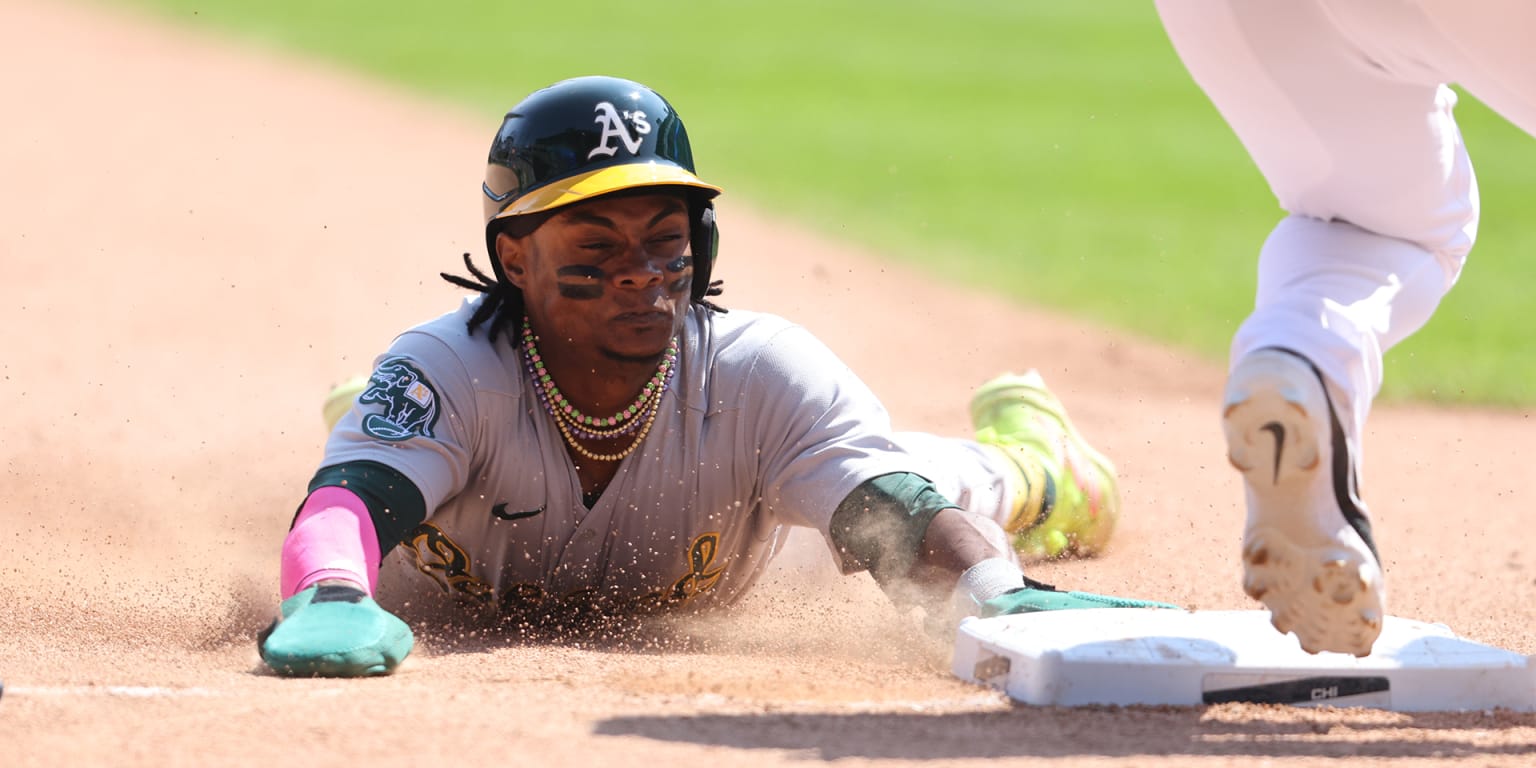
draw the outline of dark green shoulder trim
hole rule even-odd
[[[903,472],[878,476],[861,484],[841,502],[831,518],[830,538],[841,558],[843,571],[848,572],[867,569],[880,582],[908,575],[915,561],[928,526],[940,510],[958,506],[939,493],[930,481],[916,474]]]
[[[354,461],[325,467],[319,470],[309,484],[308,493],[327,486],[344,487],[359,496],[366,504],[378,536],[381,556],[392,550],[409,532],[426,519],[427,513],[422,493],[409,479],[389,466],[373,461]]]

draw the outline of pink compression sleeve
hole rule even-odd
[[[367,589],[370,595],[374,592],[381,558],[376,532],[365,503],[353,492],[344,488],[327,486],[316,490],[306,499],[283,545],[281,559],[281,596],[286,599],[323,579],[337,578],[350,580]]]

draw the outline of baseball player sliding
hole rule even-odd
[[[491,275],[466,262],[473,278],[444,277],[481,294],[459,310],[401,333],[365,382],[339,396],[353,404],[339,418],[282,549],[280,616],[258,639],[262,658],[278,674],[360,676],[392,671],[413,647],[412,630],[378,603],[441,598],[466,611],[518,618],[604,617],[730,604],[750,589],[794,525],[817,529],[844,573],[868,570],[892,598],[943,613],[955,601],[984,616],[1061,608],[1163,604],[1063,591],[1024,578],[1020,560],[1099,552],[1116,524],[1118,499],[1113,465],[1084,441],[1036,374],[1002,376],[979,389],[971,403],[975,440],[894,432],[882,404],[850,370],[805,329],[774,316],[716,305],[714,200],[720,189],[697,178],[684,125],[667,100],[641,84],[606,76],[563,81],[532,94],[508,113],[492,144],[483,191]]]
[[[1230,458],[1245,478],[1248,513],[1242,552],[1247,593],[1268,605],[1276,629],[1295,632],[1303,649],[1368,655],[1381,630],[1385,611],[1385,582],[1358,478],[1365,422],[1383,378],[1383,353],[1421,328],[1457,279],[1475,239],[1480,205],[1472,165],[1453,115],[1457,95],[1446,83],[1460,83],[1527,132],[1536,132],[1536,51],[1531,42],[1536,6],[1525,2],[1448,2],[1444,0],[1277,0],[1260,2],[1158,1],[1164,27],[1188,70],[1239,137],[1287,213],[1260,249],[1255,307],[1232,341],[1223,417]]]

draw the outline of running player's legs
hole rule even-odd
[[[1289,347],[1312,360],[1340,390],[1344,415],[1357,435],[1381,380],[1381,354],[1423,325],[1455,279],[1476,233],[1476,188],[1471,166],[1452,115],[1456,95],[1426,72],[1391,72],[1336,27],[1336,19],[1314,1],[1214,4],[1163,0],[1157,4],[1170,38],[1190,72],[1243,142],[1289,216],[1272,233],[1261,250],[1255,309],[1233,340],[1232,363],[1257,348]]]
[[[1343,9],[1325,0],[1213,3],[1160,0],[1159,10],[1170,39],[1190,72],[1240,138],[1287,214],[1260,249],[1255,308],[1234,337],[1222,418],[1230,460],[1244,475],[1248,514],[1243,540],[1244,590],[1270,607],[1273,624],[1282,632],[1294,631],[1305,650],[1368,654],[1384,620],[1385,588],[1368,518],[1356,484],[1361,434],[1371,401],[1380,389],[1382,354],[1423,325],[1458,275],[1476,234],[1477,196],[1472,168],[1451,113],[1457,97],[1423,55],[1429,47],[1423,24],[1392,15],[1370,0]]]
[[[1491,108],[1532,136],[1536,136],[1536,46],[1531,45],[1531,33],[1536,27],[1536,5],[1525,0],[1506,0],[1502,2],[1467,2],[1463,0],[1421,0],[1420,5],[1427,24],[1439,38],[1440,44],[1435,47],[1438,67],[1447,72],[1449,80],[1463,87]]]

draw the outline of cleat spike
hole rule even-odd
[[[1280,634],[1289,634],[1292,628],[1289,622],[1276,615],[1271,615],[1271,623]]]

